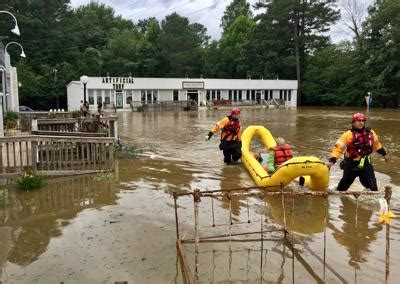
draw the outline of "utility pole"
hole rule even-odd
[[[58,111],[59,108],[59,98],[58,93],[56,87],[58,86],[56,86],[58,78],[57,79],[57,74],[58,70],[57,69],[53,69],[54,77],[53,76],[53,81],[54,85],[53,83],[54,88],[53,88],[56,93],[56,105]]]

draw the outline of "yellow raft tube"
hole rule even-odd
[[[279,166],[273,174],[269,175],[263,167],[253,156],[253,154],[250,149],[251,140],[255,137],[259,137],[267,149],[269,149],[277,145],[269,130],[262,126],[253,126],[246,127],[241,137],[242,141],[242,154],[241,161],[249,172],[256,184],[261,187],[274,186],[279,186],[280,184],[287,185],[296,178],[302,176],[305,178],[305,186],[316,191],[323,191],[328,188],[329,180],[329,171],[327,166],[317,158],[312,156],[294,157]]]

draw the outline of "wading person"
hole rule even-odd
[[[223,151],[224,157],[224,162],[228,164],[235,162],[240,159],[241,155],[241,124],[239,119],[240,113],[240,109],[235,107],[236,108],[232,108],[230,115],[225,117],[216,124],[211,130],[205,138],[206,141],[210,140],[213,134],[221,130],[221,136],[220,140],[221,142],[219,148]]]
[[[337,190],[342,191],[346,191],[354,181],[356,177],[359,177],[360,182],[364,187],[373,191],[377,191],[378,189],[373,167],[372,165],[370,156],[374,149],[384,157],[385,162],[390,161],[387,153],[379,141],[375,132],[368,127],[365,127],[365,123],[367,118],[364,114],[357,113],[352,116],[352,128],[346,131],[336,142],[332,151],[332,155],[327,165],[330,169],[334,165],[339,157],[344,153],[344,159],[340,164],[340,166],[343,171],[343,176],[338,185]]]

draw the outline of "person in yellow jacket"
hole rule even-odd
[[[354,181],[356,177],[359,177],[361,183],[364,187],[376,192],[378,189],[373,167],[371,161],[371,153],[375,150],[384,157],[385,161],[386,162],[390,161],[386,151],[381,144],[376,133],[365,125],[367,118],[364,114],[357,113],[352,116],[352,128],[346,131],[336,142],[332,151],[332,155],[327,165],[330,168],[336,163],[337,159],[344,154],[344,160],[342,161],[340,166],[343,171],[343,176],[338,185],[337,190],[342,191],[346,191]]]
[[[213,135],[215,133],[221,130],[221,136],[220,140],[221,142],[219,148],[223,151],[224,157],[224,162],[228,164],[232,163],[232,161],[238,161],[241,156],[241,124],[239,119],[240,113],[240,109],[236,107],[232,109],[230,115],[225,117],[216,124],[211,130],[205,138],[206,141],[209,141]]]

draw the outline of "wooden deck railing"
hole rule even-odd
[[[109,171],[114,169],[114,138],[75,137],[43,136],[19,136],[17,137],[10,137],[0,138],[0,150],[1,154],[0,161],[0,172],[4,174],[19,172],[25,167],[29,167],[40,172],[50,175],[56,175],[102,171]]]
[[[49,119],[38,119],[33,121],[32,126],[32,132],[39,131],[37,134],[42,135],[40,132],[43,131],[60,132],[64,133],[55,134],[56,137],[57,135],[67,136],[63,134],[67,132],[72,133],[100,133],[104,134],[104,136],[113,137],[117,140],[118,134],[117,124],[118,116],[106,116],[99,119],[94,117],[79,118]],[[82,136],[79,134],[75,135],[78,136]],[[98,122],[97,124],[94,122]]]
[[[79,119],[75,118],[66,118],[64,119],[37,119],[37,130],[44,131],[49,131],[68,132],[75,132],[79,131],[78,126]]]
[[[31,134],[35,135],[54,136],[63,136],[70,137],[74,136],[81,137],[107,137],[107,133],[103,132],[99,133],[79,132],[69,132],[63,131],[65,132],[54,131],[50,131],[38,130],[36,131],[31,131]]]

